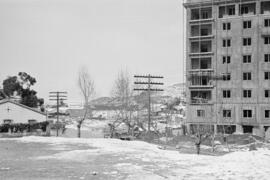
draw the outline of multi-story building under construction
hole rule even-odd
[[[188,99],[187,118],[188,129],[192,133],[198,128],[208,128],[216,132],[222,132],[231,133],[235,132],[253,133],[261,135],[270,127],[270,1],[260,0],[187,0],[184,4],[186,11],[186,51],[187,95]]]

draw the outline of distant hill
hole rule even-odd
[[[102,97],[95,99],[91,101],[91,104],[96,105],[111,104],[113,100],[111,97]]]
[[[152,103],[155,104],[163,104],[174,99],[175,98],[179,98],[184,99],[185,84],[183,83],[179,83],[172,85],[164,88],[164,91],[160,92],[155,92],[151,93]],[[114,98],[108,97],[101,97],[91,101],[91,105],[95,107],[97,109],[103,110],[116,109],[120,104],[119,100]],[[143,104],[147,103],[148,99],[148,97],[147,92],[142,92],[141,94],[133,97],[134,104]]]
[[[183,95],[184,90],[185,92],[185,84],[183,83],[179,83],[177,84],[173,84],[175,85],[168,86],[163,89],[165,90],[160,92],[153,94],[157,96],[171,97],[175,98],[176,97],[182,97]]]

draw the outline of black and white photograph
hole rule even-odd
[[[0,180],[270,180],[270,0],[0,0]]]

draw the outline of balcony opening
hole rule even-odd
[[[210,100],[211,102],[211,91],[191,91],[191,103],[197,103],[201,104],[205,103],[209,103]]]
[[[211,86],[212,84],[212,76],[211,72],[203,72],[205,73],[198,72],[194,73],[194,72],[190,74],[191,87],[192,86]]]
[[[211,69],[211,58],[204,58],[202,59],[201,60],[200,69]]]
[[[211,58],[194,58],[192,59],[191,60],[191,69],[211,69]]]
[[[261,2],[261,14],[270,14],[270,1],[265,1],[267,2]]]
[[[231,16],[235,15],[235,5],[229,5],[227,6],[220,6],[219,9],[219,18],[222,18],[227,16]]]
[[[210,24],[206,25],[196,25],[191,27],[191,35],[192,37],[201,36],[207,36],[212,35],[212,25]]]
[[[240,15],[255,15],[256,13],[256,3],[250,3],[248,4],[240,4],[239,9]]]
[[[194,26],[191,26],[191,36],[193,37],[196,36],[194,37],[199,36],[200,36],[200,26],[198,25]]]
[[[211,45],[211,41],[204,41],[206,42],[201,42],[201,47],[200,50],[201,48],[201,52],[211,52],[212,50]]]
[[[195,59],[191,59],[191,68],[192,70],[196,69],[200,69],[200,59],[198,58],[193,58]]]
[[[208,19],[212,18],[212,8],[202,8],[200,9],[192,9],[191,12],[191,20],[197,20],[204,19]]]
[[[201,79],[201,83],[203,86],[208,85],[209,79],[210,78],[206,76],[202,76]]]
[[[200,53],[211,52],[212,50],[212,45],[211,41],[201,41],[199,42],[191,42],[191,52],[194,53]]]

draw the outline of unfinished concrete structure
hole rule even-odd
[[[270,1],[260,0],[187,0],[184,4],[187,16],[186,23],[186,49],[187,95],[188,101],[187,120],[188,128],[191,133],[198,127],[208,128],[213,131],[231,133],[236,132],[248,132],[263,136],[264,133],[270,125]]]

